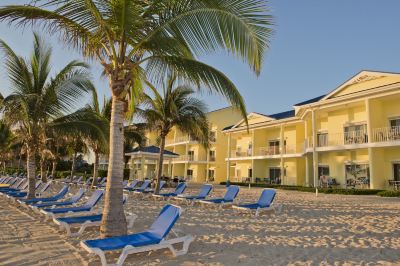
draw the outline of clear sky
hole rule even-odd
[[[275,28],[276,32],[271,43],[271,47],[266,56],[261,75],[257,78],[242,61],[219,54],[211,55],[201,59],[221,70],[234,81],[244,97],[249,111],[253,111],[268,114],[289,110],[295,103],[327,93],[361,70],[376,70],[394,72],[400,72],[400,35],[398,31],[400,24],[400,17],[398,13],[400,6],[400,0],[333,0],[270,0],[269,5],[276,24]],[[1,23],[0,28],[0,38],[9,43],[18,53],[28,55],[31,48],[32,31],[30,27],[23,30]],[[69,61],[80,57],[78,54],[65,48],[54,38],[44,35],[54,47],[54,68],[59,69]],[[93,62],[93,78],[100,94],[110,95],[107,85],[107,80],[100,78],[100,67]],[[209,106],[210,110],[226,106],[226,102],[218,96],[203,95]],[[0,64],[0,92],[7,94],[7,80],[3,69]],[[29,0],[1,0],[0,5],[16,3],[27,3]]]

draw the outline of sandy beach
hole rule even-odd
[[[183,215],[176,226],[179,230],[196,237],[189,250],[188,254],[175,258],[166,250],[129,256],[125,264],[132,265],[308,265],[400,265],[400,199],[394,199],[366,196],[320,195],[316,198],[314,193],[309,193],[278,190],[277,202],[283,204],[283,210],[280,214],[267,213],[257,218],[228,209],[221,210],[198,206],[186,207]],[[80,238],[69,238],[51,222],[43,222],[40,216],[0,197],[0,265],[100,265],[100,260],[95,256],[89,256],[79,245],[79,240],[99,238],[98,229],[87,230]],[[143,199],[131,196],[125,209],[140,216],[131,232],[138,232],[148,227],[166,202]],[[250,189],[242,187],[238,197],[244,201],[256,201],[262,189]],[[212,196],[222,195],[225,191],[221,185],[213,191]],[[120,253],[106,253],[110,264]],[[198,186],[191,185],[188,193],[197,193]],[[60,187],[58,183],[49,194],[53,193]]]

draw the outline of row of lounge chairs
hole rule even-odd
[[[83,204],[77,205],[87,191],[81,187],[75,194],[66,199],[69,189],[69,184],[65,184],[57,193],[49,197],[42,197],[26,200],[21,192],[28,180],[16,180],[12,179],[0,179],[0,183],[8,184],[8,187],[0,187],[0,193],[39,213],[43,214],[48,219],[53,219],[54,223],[66,230],[69,236],[79,236],[90,226],[99,226],[102,219],[101,212],[94,213],[96,207],[103,196],[104,191],[100,189],[95,190]],[[108,265],[106,259],[105,252],[110,251],[122,250],[116,265],[122,265],[129,254],[168,248],[174,256],[186,254],[194,237],[190,235],[180,237],[171,229],[182,214],[181,207],[167,203],[162,209],[152,225],[144,232],[124,236],[101,239],[81,241],[81,246],[89,252],[99,256],[103,265]],[[229,204],[238,210],[255,211],[256,216],[263,210],[275,209],[274,199],[276,195],[275,190],[265,189],[256,203],[238,204],[233,204],[239,192],[239,186],[229,186],[224,196],[220,198],[208,198],[214,186],[208,184],[204,184],[197,195],[187,195],[183,194],[187,187],[186,183],[180,183],[173,192],[154,194],[153,190],[149,188],[151,182],[147,180],[138,187],[139,181],[135,181],[130,184],[125,184],[125,191],[131,191],[137,195],[151,195],[154,199],[179,201],[191,206],[195,203],[208,205],[225,206]],[[52,183],[41,184],[39,180],[36,184],[43,194]],[[137,215],[128,214],[128,227],[132,228]],[[179,250],[173,245],[182,243],[182,248]],[[79,228],[72,233],[73,227]],[[124,204],[128,196],[124,195]],[[76,216],[79,212],[84,215]],[[164,188],[165,183],[159,186]]]

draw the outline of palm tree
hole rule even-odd
[[[29,184],[28,191],[28,198],[35,197],[36,158],[39,153],[41,137],[45,135],[46,130],[50,129],[59,130],[63,132],[74,132],[79,126],[75,120],[64,117],[65,113],[71,110],[76,102],[89,91],[93,89],[89,74],[86,70],[87,64],[77,61],[72,61],[53,77],[50,76],[51,70],[50,66],[51,56],[51,48],[45,45],[38,35],[34,33],[34,38],[33,51],[29,60],[19,56],[3,41],[0,41],[0,48],[5,55],[5,66],[10,82],[11,94],[4,98],[2,105],[5,122],[16,127],[20,138],[24,143],[27,149],[27,167]]]
[[[3,166],[3,170],[5,173],[6,169],[6,162],[9,158],[12,151],[13,145],[15,144],[16,138],[9,127],[2,121],[0,119],[0,162]]]
[[[213,92],[221,94],[242,111],[243,116],[246,120],[246,111],[244,101],[234,84],[220,71],[197,60],[198,56],[214,52],[220,48],[246,61],[256,74],[260,73],[265,51],[267,50],[272,32],[272,20],[264,0],[115,0],[111,1],[79,0],[37,0],[32,4],[3,6],[0,10],[0,20],[22,26],[36,23],[50,34],[58,35],[64,43],[80,51],[85,56],[97,59],[104,69],[104,74],[108,77],[110,89],[112,93],[112,114],[110,126],[110,151],[105,203],[101,228],[102,236],[126,235],[126,221],[122,203],[123,191],[122,187],[123,171],[123,129],[124,113],[131,107],[135,106],[137,98],[142,89],[142,83],[146,78],[153,82],[161,82],[168,72],[172,71],[177,75]]]
[[[159,135],[160,150],[157,171],[157,180],[155,193],[159,193],[161,176],[163,172],[163,158],[165,147],[165,141],[166,137],[174,127],[183,133],[188,134],[194,139],[199,141],[207,147],[209,143],[209,130],[208,121],[206,115],[206,107],[204,103],[192,96],[195,92],[189,85],[185,84],[181,85],[177,85],[177,80],[175,76],[170,76],[167,80],[163,87],[163,92],[161,95],[151,84],[147,84],[154,94],[154,99],[147,95],[144,105],[149,107],[140,112],[142,116],[147,123],[150,129],[156,131]]]

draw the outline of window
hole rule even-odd
[[[396,181],[400,181],[400,163],[394,163],[393,166],[393,179]]]
[[[190,161],[194,161],[194,151],[188,151],[188,160]]]
[[[277,167],[271,167],[273,168],[269,168],[269,176],[271,183],[278,184],[282,183],[281,182],[281,169]]]
[[[210,150],[209,153],[209,161],[215,161],[216,159],[216,157],[215,150]]]
[[[319,177],[324,176],[328,176],[330,175],[329,166],[319,166],[318,169],[318,175]]]
[[[212,142],[216,142],[216,131],[210,131],[209,136],[209,140]]]
[[[187,175],[189,179],[190,177],[190,180],[193,176],[193,170],[191,169],[187,169]]]
[[[328,146],[328,133],[324,132],[322,133],[317,133],[317,143],[318,147],[324,147]]]
[[[400,128],[400,118],[395,118],[397,119],[391,119],[390,121],[390,125],[392,129],[395,128]]]
[[[345,126],[344,129],[344,144],[355,144],[366,143],[368,142],[367,131],[367,125],[365,124],[359,124],[357,125],[353,125]]]
[[[369,187],[369,165],[367,164],[349,164],[345,166],[346,171],[345,176],[346,174],[346,186],[349,187],[361,186],[364,187],[364,186]]]
[[[253,174],[253,170],[254,169],[250,168],[248,170],[248,177],[250,177],[251,178]]]
[[[249,142],[248,145],[247,156],[251,156],[252,154],[252,150],[253,146],[252,142]]]
[[[279,151],[280,147],[280,141],[278,140],[271,140],[273,141],[269,141],[269,154],[272,155],[276,155],[281,153]]]
[[[215,177],[215,170],[211,169],[209,169],[208,172],[208,180],[210,181],[214,181]]]

